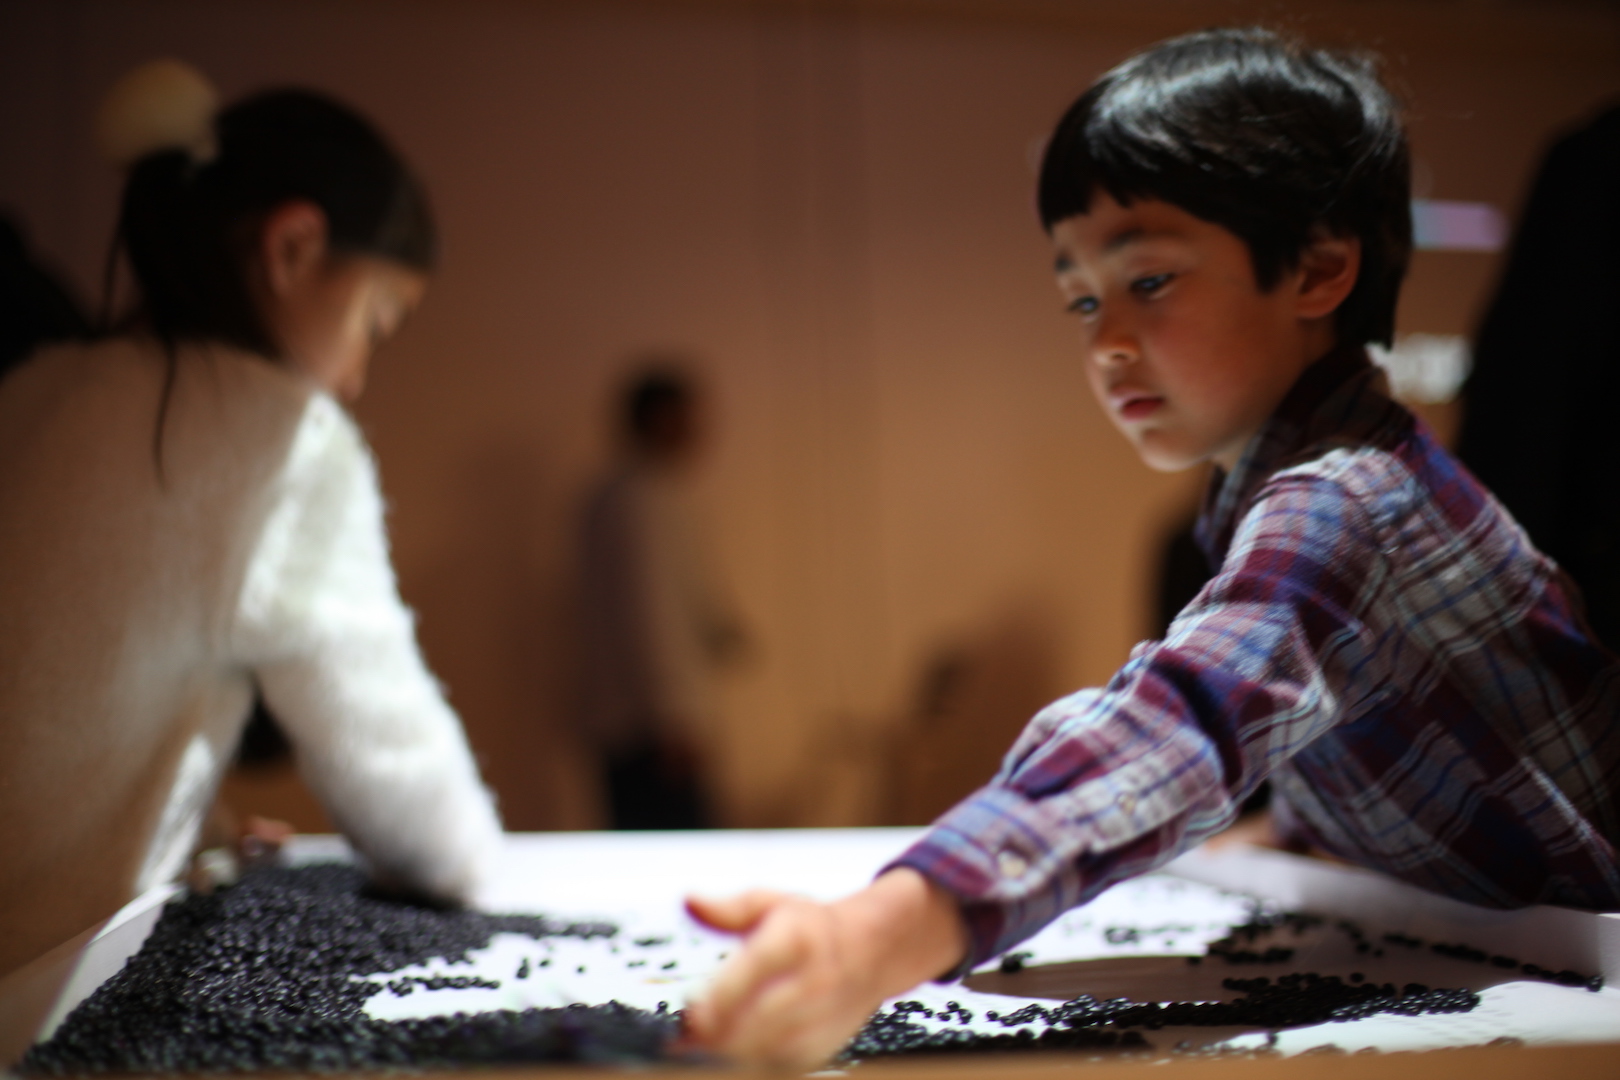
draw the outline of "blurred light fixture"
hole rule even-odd
[[[1497,208],[1487,203],[1415,198],[1412,203],[1414,244],[1420,250],[1474,252],[1497,252],[1505,246],[1508,233],[1507,220]]]

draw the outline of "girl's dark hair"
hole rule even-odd
[[[171,351],[179,341],[218,340],[273,358],[279,352],[254,305],[246,276],[261,221],[273,208],[292,200],[309,200],[326,214],[329,244],[334,251],[381,256],[427,271],[435,264],[437,241],[425,191],[399,156],[365,118],[338,102],[312,91],[285,89],[256,94],[219,113],[214,125],[214,154],[200,161],[181,148],[148,153],[132,166],[125,186],[113,253],[126,255],[139,291],[135,317]]]
[[[1104,74],[1063,116],[1046,150],[1038,179],[1038,209],[1045,228],[1086,210],[1099,188],[1124,205],[1141,198],[1163,200],[1230,231],[1247,243],[1258,286],[1267,291],[1294,268],[1317,228],[1361,239],[1361,268],[1355,287],[1334,315],[1340,342],[1391,342],[1398,295],[1411,253],[1410,157],[1398,103],[1381,81],[1372,57],[1307,48],[1274,32],[1254,28],[1201,31],[1160,43]]]

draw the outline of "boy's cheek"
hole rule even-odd
[[[1097,407],[1117,426],[1119,422],[1108,405],[1106,388],[1102,374],[1095,365],[1088,362],[1086,368],[1086,380],[1092,398]]]

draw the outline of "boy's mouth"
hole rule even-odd
[[[1164,397],[1136,391],[1117,391],[1110,394],[1111,404],[1122,419],[1129,421],[1141,420],[1150,416],[1164,404]]]

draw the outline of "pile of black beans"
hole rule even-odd
[[[354,977],[397,971],[435,957],[461,961],[500,931],[535,937],[611,937],[617,928],[601,923],[559,923],[535,916],[501,916],[425,907],[369,893],[361,871],[341,865],[251,871],[239,884],[208,895],[192,895],[169,904],[142,950],[73,1012],[50,1040],[31,1049],[17,1068],[26,1075],[59,1075],[105,1072],[321,1070],[543,1061],[628,1062],[655,1060],[678,1025],[678,1017],[666,1009],[651,1013],[615,1003],[382,1022],[364,1014],[363,1004],[386,984]],[[457,976],[442,981],[487,986],[489,981]]]
[[[1015,1032],[986,1034],[959,1028],[930,1029],[909,1019],[914,1012],[925,1011],[920,1002],[901,1001],[891,1010],[879,1011],[842,1052],[838,1061],[845,1063],[902,1055],[958,1053],[975,1054],[1046,1050],[1123,1052],[1152,1050],[1150,1045],[1138,1031],[1116,1030],[1079,1024],[1068,1026],[1051,1022],[1038,1032],[1028,1025]],[[1090,1001],[1086,997],[1067,1004]]]
[[[1138,1029],[1156,1030],[1167,1027],[1243,1027],[1266,1030],[1358,1019],[1380,1013],[1412,1015],[1471,1011],[1479,1002],[1478,994],[1462,989],[1433,989],[1414,983],[1398,989],[1392,984],[1348,983],[1335,976],[1299,973],[1276,978],[1225,979],[1222,985],[1240,995],[1229,1002],[1140,1003],[1123,998],[1100,1001],[1086,995],[1055,1006],[1029,1005],[1007,1014],[986,1013],[986,1018],[1019,1031],[987,1034],[959,1027],[930,1029],[912,1019],[917,1014],[968,1023],[973,1015],[953,1001],[939,1014],[917,1001],[900,1001],[890,1010],[879,1012],[843,1053],[845,1061],[910,1054],[1005,1052],[1019,1050],[1084,1050],[1126,1052],[1151,1050],[1151,1046]]]

